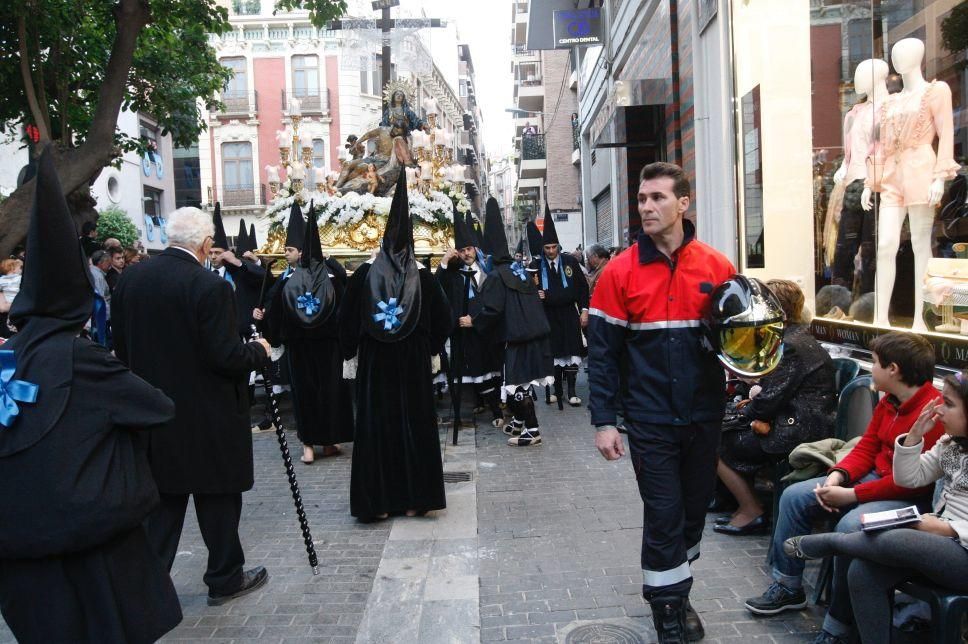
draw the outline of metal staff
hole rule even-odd
[[[458,445],[458,432],[461,421],[461,397],[463,370],[463,338],[465,329],[459,326],[453,337],[452,352],[452,368],[454,375],[452,390],[452,399],[454,408],[453,431],[453,445]],[[477,272],[466,265],[458,270],[462,277],[463,285],[461,312],[461,317],[468,315],[471,284],[471,280]]]
[[[272,390],[271,373],[268,361],[262,368],[265,391],[270,404],[277,437],[285,466],[289,484],[308,556],[309,563],[315,576],[319,574],[318,560],[300,492],[286,438],[285,430],[281,418],[278,401]],[[255,325],[251,325],[253,342],[261,337]]]

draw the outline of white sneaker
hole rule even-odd
[[[568,399],[569,406],[570,405],[576,407],[581,405],[582,401],[579,397],[575,396],[574,396]]]
[[[504,422],[503,418],[494,418],[491,422],[492,426],[496,428],[500,428],[504,426]]]
[[[518,436],[513,436],[507,440],[508,446],[533,446],[540,445],[542,441],[539,430],[536,428],[526,430]]]
[[[553,394],[551,394],[547,400],[548,404],[552,404],[557,403],[558,399],[557,395]]]

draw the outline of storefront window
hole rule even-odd
[[[941,0],[844,2],[837,8],[812,1],[810,29],[813,139],[813,186],[816,245],[816,313],[825,318],[872,323],[876,326],[968,335],[968,220],[961,225],[948,207],[955,178],[964,172],[967,137],[965,103],[966,81],[964,43],[958,45],[945,38],[944,20],[968,11],[968,4]]]

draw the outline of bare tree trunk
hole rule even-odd
[[[78,147],[55,153],[55,163],[64,194],[70,194],[87,185],[116,155],[113,137],[126,88],[127,76],[131,66],[138,36],[149,20],[148,0],[121,0],[115,9],[116,35],[99,94],[94,117],[84,143]],[[16,190],[0,204],[0,257],[8,256],[12,248],[23,241],[27,230],[35,182],[31,180]],[[25,85],[31,82],[25,77]]]

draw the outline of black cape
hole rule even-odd
[[[266,309],[265,323],[277,333],[274,344],[285,344],[293,401],[293,407],[298,438],[305,445],[333,445],[352,441],[354,434],[353,412],[350,384],[342,375],[342,358],[338,340],[338,317],[332,314],[324,324],[314,328],[306,328],[297,317],[292,315],[284,302],[285,285],[293,275],[288,275],[275,283],[268,293],[269,304]],[[347,280],[346,270],[335,259],[326,259],[325,267],[332,275],[331,283],[334,293],[336,308],[341,304]]]
[[[532,264],[532,268],[537,269],[539,288],[547,285],[543,302],[546,314],[551,330],[551,345],[554,358],[565,360],[583,356],[587,353],[582,338],[582,332],[580,324],[580,309],[588,309],[589,303],[588,283],[578,262],[574,257],[565,253],[559,253],[560,273],[555,277],[548,262],[543,256]],[[567,286],[563,285],[561,272],[563,272]]]
[[[493,343],[479,331],[475,329],[460,329],[458,319],[462,314],[465,278],[459,269],[464,264],[458,259],[447,266],[439,266],[436,273],[437,279],[450,304],[451,322],[454,326],[451,338],[451,352],[454,353],[456,336],[461,334],[460,340],[463,357],[463,365],[460,373],[462,382],[471,383],[478,383],[500,374],[502,365],[501,352],[494,350]],[[469,297],[467,313],[473,317],[479,313],[483,307],[481,293],[488,279],[486,276],[479,288],[474,280],[479,279],[481,270],[480,264],[475,264],[474,268],[479,273],[472,277],[468,286],[473,297]],[[450,369],[454,369],[452,354],[449,363]],[[452,379],[456,377],[456,371],[449,371]]]
[[[428,269],[419,269],[420,314],[412,333],[397,342],[382,342],[365,329],[363,315],[373,315],[368,306],[368,274],[372,265],[364,264],[350,277],[343,301],[340,318],[340,339],[345,359],[357,357],[356,401],[358,409],[351,478],[351,515],[361,518],[370,518],[383,513],[437,510],[445,507],[440,446],[431,371],[431,356],[440,351],[451,330],[449,307],[441,288]]]
[[[2,349],[17,363],[11,378],[38,386],[36,401],[19,403],[19,413],[0,430],[0,613],[20,642],[61,642],[66,641],[153,642],[181,621],[180,605],[164,565],[148,545],[142,522],[159,500],[147,459],[145,427],[160,425],[174,418],[174,404],[160,391],[132,374],[103,347],[77,336],[94,306],[89,272],[48,150],[40,160],[21,289],[9,315],[20,330]],[[7,392],[17,397],[13,382]]]
[[[554,370],[549,338],[550,328],[540,299],[534,273],[523,270],[518,264],[515,268],[526,277],[522,281],[511,265],[501,264],[494,271],[491,278],[486,281],[482,290],[482,309],[473,319],[474,328],[479,329],[490,336],[492,340],[504,346],[504,387],[512,388],[546,380],[552,376]]]

